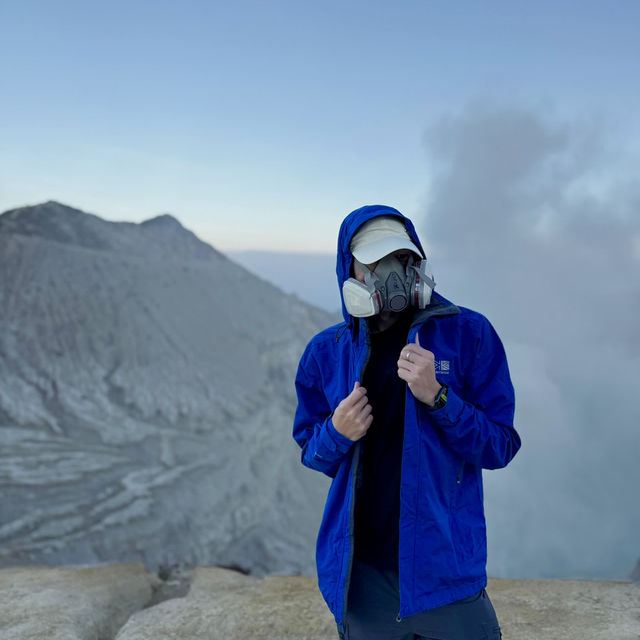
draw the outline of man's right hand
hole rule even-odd
[[[373,416],[371,414],[372,408],[368,401],[365,388],[360,386],[360,383],[356,381],[353,389],[351,393],[339,403],[338,407],[334,411],[332,419],[335,429],[344,436],[351,440],[356,441],[360,439],[365,435],[373,420]]]

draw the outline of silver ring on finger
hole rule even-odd
[[[405,352],[405,356],[408,361],[411,362],[411,356],[410,358],[411,352],[407,351],[409,352]]]

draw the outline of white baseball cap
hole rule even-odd
[[[351,240],[350,249],[354,257],[361,263],[370,264],[399,249],[407,249],[415,252],[418,256],[422,256],[420,249],[413,243],[402,221],[395,216],[378,216],[366,222],[360,227]]]

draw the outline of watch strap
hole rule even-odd
[[[432,411],[435,411],[444,407],[447,403],[448,387],[446,384],[441,383],[441,387],[434,399],[434,404],[428,408]]]

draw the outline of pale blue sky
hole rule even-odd
[[[394,205],[418,222],[426,216],[430,171],[423,132],[437,120],[476,103],[519,105],[567,119],[604,118],[614,136],[636,149],[640,147],[640,73],[640,1],[507,2],[331,1],[140,1],[0,0],[0,210],[54,199],[113,220],[139,221],[170,211],[200,237],[222,250],[251,249],[334,251],[337,226],[348,211],[363,204],[378,202]]]

